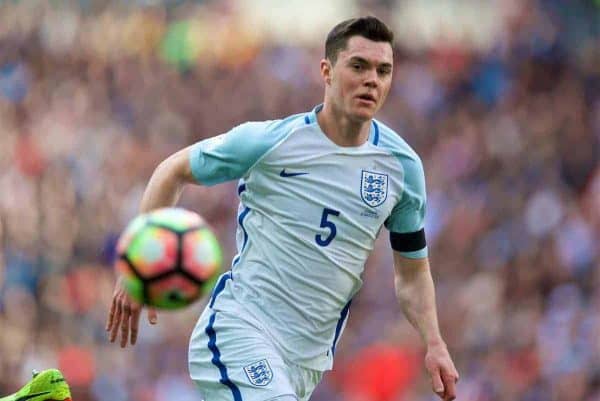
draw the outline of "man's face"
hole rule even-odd
[[[332,102],[335,109],[355,121],[365,121],[371,119],[384,103],[391,86],[393,63],[393,52],[390,44],[386,42],[375,42],[360,36],[353,36],[348,40],[346,49],[339,52],[334,66],[327,60],[321,60],[321,71],[326,83],[326,100]]]

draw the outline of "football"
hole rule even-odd
[[[117,245],[117,259],[115,265],[117,272],[121,275],[125,289],[134,300],[143,304],[163,309],[175,309],[187,306],[211,290],[221,270],[222,258],[222,251],[218,240],[211,229],[200,215],[186,209],[173,207],[158,209],[149,213],[139,215],[130,222],[119,238]]]

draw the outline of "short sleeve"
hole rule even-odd
[[[268,128],[268,122],[249,122],[238,126],[226,133],[198,142],[192,146],[190,154],[190,163],[192,174],[198,182],[204,185],[213,185],[240,178],[246,175],[251,168],[274,144],[275,137],[269,135]]]
[[[385,226],[390,232],[390,239],[392,244],[392,248],[408,258],[421,258],[427,256],[427,250],[424,231],[424,223],[426,203],[426,187],[423,167],[420,159],[412,159],[405,158],[402,162],[404,170],[404,185],[402,197],[393,209],[391,214],[385,222]]]

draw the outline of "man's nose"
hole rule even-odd
[[[370,88],[375,88],[378,86],[379,82],[379,78],[376,71],[374,70],[370,70],[367,75],[365,79],[364,84]]]

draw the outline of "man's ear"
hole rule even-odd
[[[321,74],[324,81],[327,85],[330,85],[331,83],[332,66],[331,62],[327,59],[322,59],[320,63]]]

